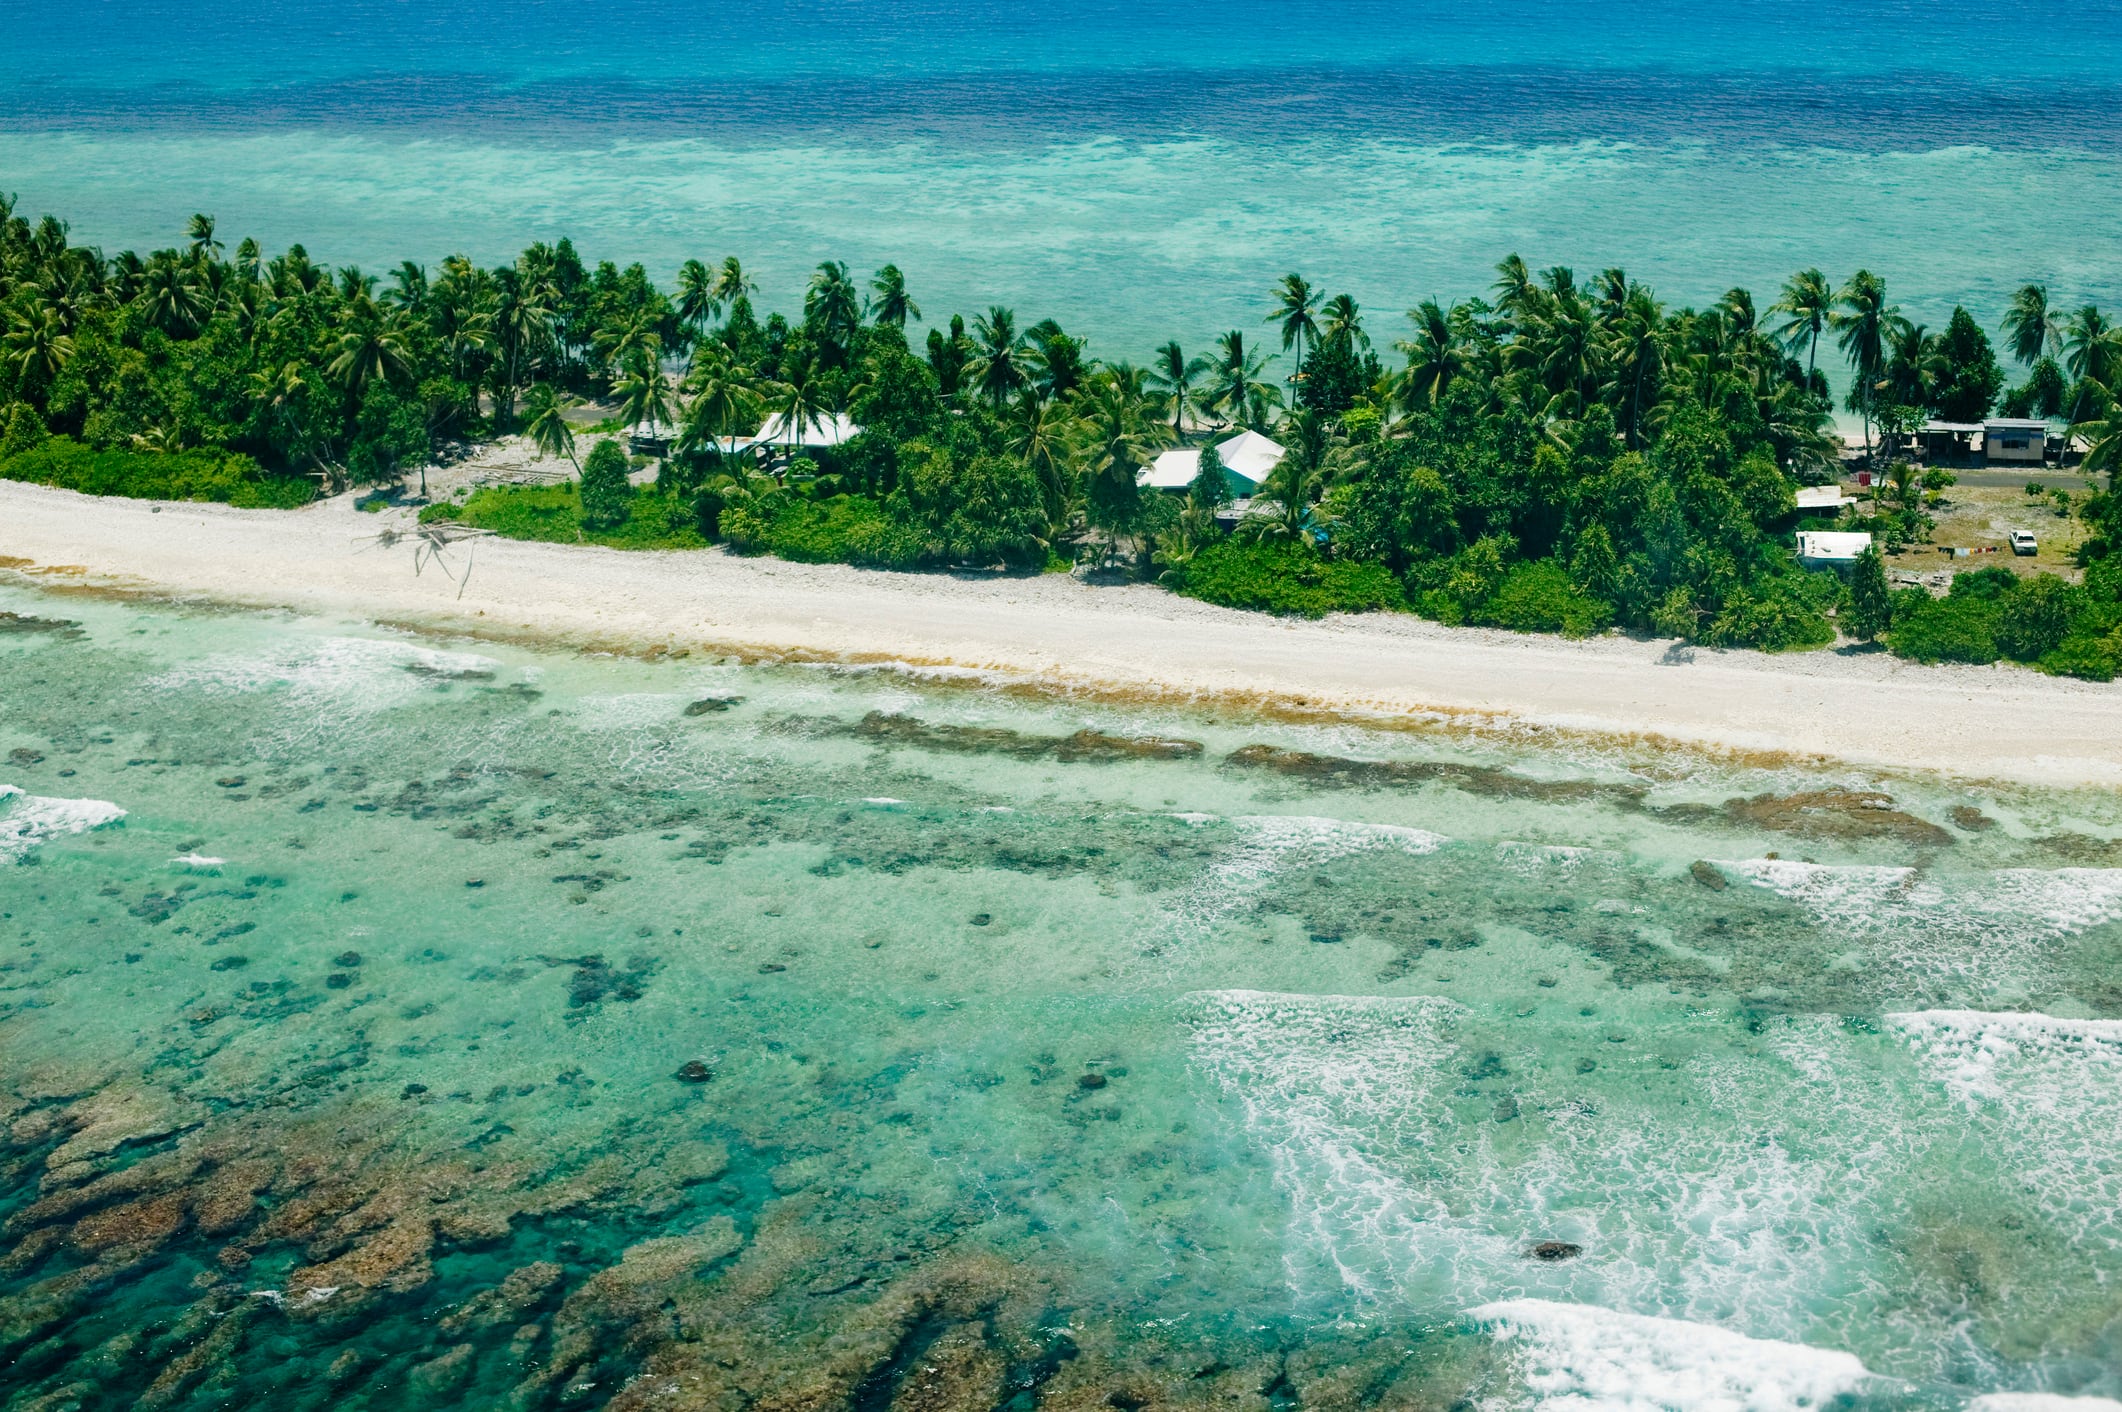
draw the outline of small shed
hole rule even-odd
[[[1796,508],[1801,512],[1810,513],[1835,512],[1849,502],[1844,498],[1839,483],[1815,487],[1799,487],[1795,494]]]
[[[1951,422],[1933,419],[1924,423],[1915,434],[1918,449],[1923,459],[1931,463],[1961,461],[1974,455],[1976,440],[1982,436],[1985,424],[1977,422]]]
[[[1983,447],[1986,460],[1991,462],[2039,464],[2045,459],[2048,425],[2044,420],[2021,418],[1995,418],[1983,423]]]
[[[1233,494],[1242,498],[1252,495],[1286,453],[1284,446],[1248,429],[1215,445]],[[1201,449],[1180,447],[1163,453],[1137,476],[1140,487],[1184,494],[1200,469]]]
[[[1799,562],[1805,568],[1848,569],[1864,551],[1871,547],[1873,537],[1868,533],[1854,532],[1803,531],[1796,535]]]

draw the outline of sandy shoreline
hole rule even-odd
[[[345,497],[292,513],[117,500],[0,481],[0,565],[33,584],[201,597],[230,604],[357,616],[429,629],[640,648],[717,649],[994,672],[1061,690],[1125,692],[1181,699],[1217,698],[1367,716],[1443,712],[1607,735],[1650,736],[1729,750],[1835,757],[1856,763],[2043,784],[2122,784],[2122,686],[2054,680],[2020,668],[1924,668],[1876,654],[1776,656],[1610,638],[1582,642],[1440,626],[1395,614],[1291,622],[1214,608],[1146,587],[1091,587],[1061,576],[989,582],[742,559],[718,551],[651,553],[481,540],[465,593],[433,571],[414,576],[411,547],[356,549],[385,525],[410,526],[410,513],[358,514]]]

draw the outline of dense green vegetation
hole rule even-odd
[[[2122,556],[2109,556],[2090,567],[2084,585],[2073,585],[2052,574],[2023,579],[2003,568],[1987,568],[1955,576],[1948,595],[1938,599],[1914,588],[1895,595],[1888,641],[1894,654],[1924,662],[1992,663],[2003,659],[2034,663],[2051,672],[2107,682],[2122,671]]]
[[[1850,584],[1797,569],[1789,548],[1797,487],[1832,473],[1823,341],[1851,368],[1847,405],[1884,449],[1928,414],[1972,421],[1996,407],[2065,416],[2089,429],[2095,471],[2122,454],[2122,339],[2095,309],[2053,312],[2038,285],[2020,290],[1999,326],[2024,379],[2012,387],[1981,323],[1959,308],[1936,334],[1903,316],[1876,275],[1799,272],[1766,310],[1737,288],[1706,308],[1672,308],[1617,269],[1590,280],[1505,259],[1490,297],[1409,310],[1406,336],[1382,349],[1358,304],[1290,274],[1275,287],[1262,339],[1234,328],[1198,357],[1169,342],[1145,365],[1100,358],[1051,319],[1023,327],[1008,307],[940,320],[910,344],[921,311],[892,265],[862,285],[842,263],[820,265],[798,314],[758,313],[741,263],[688,261],[667,294],[638,266],[588,265],[564,239],[489,270],[461,257],[376,277],[315,266],[299,246],[270,258],[247,239],[227,254],[210,217],[194,217],[182,247],[111,258],[0,208],[0,474],[114,493],[293,503],[318,484],[395,483],[445,443],[519,430],[581,470],[574,486],[481,491],[463,505],[429,510],[514,536],[646,547],[725,542],[739,551],[900,569],[965,565],[1026,571],[1086,560],[1215,602],[1289,613],[1404,607],[1444,621],[1583,635],[1613,627],[1715,644],[1797,649],[1833,641],[1837,624],[1919,660],[2024,660],[2097,674],[2112,642],[2111,595],[2095,588],[1965,590],[1935,604],[1890,597],[1874,562]],[[1211,455],[1183,496],[1141,490],[1139,473],[1172,444],[1207,445],[1242,427],[1271,435],[1289,451],[1232,527],[1232,485]],[[593,397],[619,406],[605,431],[650,420],[678,429],[652,487],[635,488],[616,440],[578,450],[567,407]],[[1946,479],[1902,466],[1857,524],[1891,544],[1922,540]],[[833,448],[730,454],[768,420],[809,428],[842,413],[862,431]],[[2074,503],[2091,530],[2081,554],[2097,567],[2122,540],[2122,508],[2111,493]]]

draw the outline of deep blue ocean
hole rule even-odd
[[[1911,317],[1936,327],[1962,301],[1992,327],[2016,284],[2041,279],[2063,303],[2112,299],[2122,208],[2122,6],[2039,0],[2020,5],[1528,0],[1482,5],[1111,2],[1008,7],[954,0],[911,3],[508,0],[360,0],[184,10],[132,0],[62,6],[6,0],[0,17],[0,187],[110,249],[172,244],[191,211],[213,211],[224,230],[374,269],[458,251],[498,261],[528,241],[571,233],[589,256],[642,262],[664,280],[685,258],[741,255],[773,303],[791,304],[818,260],[901,264],[929,317],[999,302],[1091,334],[1096,352],[1139,359],[1168,335],[1196,343],[1227,326],[1260,327],[1268,285],[1290,268],[1359,298],[1389,341],[1403,307],[1484,292],[1503,254],[1591,271],[1618,263],[1673,303],[1701,302],[1743,284],[1767,301],[1794,268],[1877,269]]]

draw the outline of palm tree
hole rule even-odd
[[[1137,378],[1123,375],[1129,370],[1108,369],[1087,386],[1080,402],[1084,448],[1083,462],[1093,522],[1111,531],[1115,539],[1132,531],[1139,504],[1138,476],[1164,442],[1162,422],[1152,417]]]
[[[803,431],[821,427],[833,410],[827,400],[828,388],[825,380],[818,377],[814,359],[804,358],[785,368],[783,380],[769,388],[769,406],[781,418],[783,438],[790,447],[800,446]]]
[[[1319,332],[1315,291],[1302,276],[1293,272],[1284,277],[1274,290],[1277,308],[1265,321],[1279,326],[1283,350],[1288,351],[1295,346],[1297,372],[1292,378],[1301,377],[1307,348],[1317,343]]]
[[[888,263],[879,269],[870,283],[874,296],[869,306],[874,324],[903,329],[909,318],[919,319],[922,311],[907,293],[904,275],[895,264]]]
[[[861,299],[845,262],[825,261],[818,266],[807,289],[804,308],[806,326],[828,347],[841,352],[850,348],[861,323]]]
[[[2062,343],[2062,327],[2050,308],[2046,288],[2038,283],[2027,283],[2015,292],[2002,324],[2015,359],[2029,368],[2043,357],[2059,349]]]
[[[717,345],[711,345],[685,379],[691,399],[679,441],[679,449],[687,452],[706,445],[720,455],[726,443],[736,436],[754,430],[759,425],[760,399],[751,375]]]
[[[1867,457],[1871,450],[1871,421],[1888,342],[1902,321],[1897,308],[1887,302],[1885,282],[1867,270],[1859,269],[1837,295],[1829,323],[1838,331],[1838,344],[1854,368],[1855,380],[1850,396],[1853,411],[1858,409],[1864,420]]]
[[[688,330],[696,334],[702,331],[719,310],[721,301],[716,293],[716,277],[699,259],[688,259],[681,267],[678,276],[679,298],[676,309],[680,321]]]
[[[1634,285],[1629,291],[1622,311],[1614,320],[1610,353],[1615,391],[1625,397],[1623,427],[1627,445],[1632,449],[1639,447],[1647,398],[1654,402],[1664,366],[1666,329],[1663,311],[1649,290]]]
[[[1217,339],[1219,354],[1213,365],[1213,379],[1209,393],[1210,405],[1233,422],[1253,428],[1265,427],[1281,400],[1280,390],[1262,377],[1268,362],[1268,355],[1248,352],[1242,330],[1230,330]]]
[[[1410,409],[1436,405],[1462,368],[1463,355],[1449,316],[1434,298],[1407,312],[1407,317],[1415,326],[1415,337],[1395,344],[1408,359],[1408,366],[1402,375],[1399,396],[1402,405]]]
[[[540,453],[547,457],[566,456],[575,467],[578,479],[581,473],[580,462],[576,459],[574,432],[563,415],[567,402],[547,383],[539,383],[525,397],[526,432]]]
[[[1329,453],[1333,445],[1329,421],[1311,409],[1298,409],[1284,423],[1283,432],[1288,445],[1286,452],[1259,488],[1258,501],[1272,504],[1272,511],[1246,517],[1240,526],[1249,538],[1280,539],[1302,541],[1310,537],[1313,519],[1310,509],[1323,486]]]
[[[1080,424],[1063,403],[1029,394],[1019,401],[1007,448],[1031,470],[1039,485],[1050,531],[1062,528],[1067,511],[1072,464],[1071,439],[1080,432]]]
[[[59,314],[49,303],[39,301],[25,309],[19,309],[10,316],[10,326],[6,339],[10,360],[15,364],[22,382],[49,385],[73,356],[75,345]]]
[[[671,382],[660,363],[645,352],[638,352],[629,360],[625,376],[613,387],[620,404],[619,413],[622,424],[629,428],[647,424],[653,432],[666,427],[671,421]]]
[[[253,372],[250,381],[251,394],[268,426],[290,445],[297,440],[301,421],[301,411],[309,396],[310,387],[303,375],[303,367],[300,361],[289,359],[277,369],[267,368]]]
[[[205,262],[217,256],[225,248],[215,235],[216,220],[208,214],[194,214],[187,223],[187,239],[189,243],[189,257],[196,262]]]
[[[325,373],[345,389],[350,408],[357,407],[368,385],[378,379],[388,382],[408,377],[413,359],[398,330],[371,312],[354,316],[344,327],[334,345],[334,355]]]
[[[1345,341],[1350,348],[1369,347],[1369,341],[1362,328],[1360,307],[1350,295],[1344,293],[1332,297],[1325,306],[1322,330],[1323,338],[1328,341]]]
[[[718,307],[727,308],[757,292],[757,285],[746,276],[737,257],[731,256],[725,258],[716,275],[713,287],[713,295]]]
[[[386,296],[385,302],[388,306],[407,313],[418,313],[426,299],[429,285],[425,269],[414,261],[404,260],[392,274],[393,288]]]
[[[2112,349],[2111,330],[2099,308],[2088,303],[2073,313],[2065,324],[2064,332],[2065,366],[2077,384],[2070,421],[2076,424],[2083,414],[2087,382],[2096,384],[2104,389],[2113,386],[2109,366]]]
[[[149,322],[173,337],[189,337],[203,325],[208,315],[208,303],[193,276],[192,268],[181,264],[167,251],[151,258],[141,274],[138,300]]]
[[[351,303],[361,302],[370,298],[378,281],[377,277],[364,274],[356,265],[342,266],[338,272],[338,286],[341,298]]]
[[[1814,368],[1819,337],[1833,322],[1835,299],[1828,282],[1820,270],[1813,268],[1797,272],[1784,284],[1780,297],[1771,307],[1771,312],[1786,316],[1773,332],[1793,354],[1801,343],[1807,348],[1807,375],[1809,381]]]
[[[1150,382],[1163,389],[1171,414],[1173,440],[1183,440],[1185,416],[1198,406],[1193,384],[1211,368],[1205,357],[1186,358],[1179,342],[1173,340],[1160,347],[1146,376]]]
[[[1541,292],[1533,282],[1530,271],[1521,257],[1513,252],[1497,265],[1498,278],[1494,286],[1497,296],[1497,308],[1509,319],[1515,321],[1524,318],[1538,303]]]
[[[962,381],[975,387],[999,409],[1027,382],[1025,347],[1015,330],[1013,311],[1001,306],[992,306],[986,315],[975,317],[973,328],[974,352],[961,373]]]
[[[2111,494],[2117,468],[2122,465],[2122,403],[2111,404],[2104,418],[2087,424],[2090,429],[2090,441],[2081,466],[2088,472],[2106,471],[2109,475]]]

